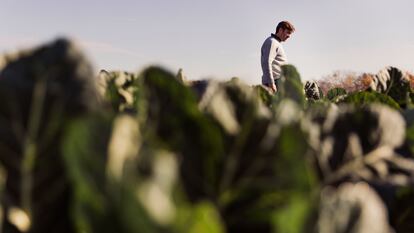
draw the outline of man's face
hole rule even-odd
[[[281,41],[286,41],[289,37],[290,39],[290,36],[293,32],[291,30],[285,29],[279,29],[279,30],[278,34],[277,34]]]

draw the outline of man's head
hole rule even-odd
[[[291,23],[287,21],[280,21],[276,28],[276,36],[282,41],[286,41],[295,30],[294,26]]]

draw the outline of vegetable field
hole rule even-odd
[[[283,66],[283,81],[278,94],[273,95],[263,86],[249,86],[234,78],[226,82],[210,80],[185,81],[181,73],[174,74],[159,67],[149,67],[136,73],[128,72],[101,71],[96,75],[89,62],[70,41],[60,39],[40,47],[10,55],[4,55],[1,61],[0,86],[0,232],[70,233],[113,233],[154,232],[189,233],[261,232],[288,233],[315,232],[321,233],[414,232],[414,94],[411,84],[412,75],[393,67],[388,67],[369,77],[366,89],[350,92],[338,86],[324,93],[316,82],[302,83],[299,73],[293,65]]]

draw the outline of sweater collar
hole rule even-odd
[[[277,35],[272,33],[271,36],[271,37],[275,38],[278,42],[281,42],[281,40]]]

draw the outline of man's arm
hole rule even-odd
[[[274,82],[274,79],[272,69],[272,65],[273,61],[275,58],[277,53],[276,50],[276,44],[274,43],[271,40],[267,43],[266,43],[263,49],[263,59],[265,59],[265,64],[263,64],[263,69],[264,75],[269,86],[272,90],[273,92],[277,92],[276,86]]]

